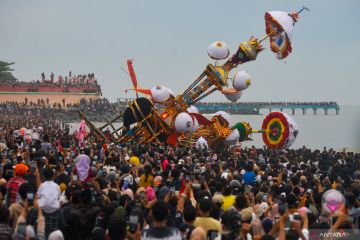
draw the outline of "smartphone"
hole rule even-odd
[[[268,196],[269,195],[265,194],[264,193],[262,201],[265,202],[267,201],[268,197]]]
[[[35,172],[36,170],[36,168],[37,166],[35,161],[31,161],[30,166],[30,172]]]
[[[72,167],[71,166],[67,166],[66,171],[68,174],[69,175],[70,175],[72,171]]]
[[[175,192],[175,187],[171,187],[170,190],[170,192]]]
[[[136,232],[139,219],[138,216],[134,215],[130,215],[129,218],[129,230],[131,233],[135,233]]]
[[[245,193],[250,193],[251,192],[251,188],[247,185],[245,185],[244,190]]]
[[[36,152],[36,148],[32,148],[32,152],[35,153]]]
[[[190,180],[190,176],[188,175],[186,175],[185,178],[186,181],[189,181]]]
[[[209,235],[208,239],[211,240],[215,240],[218,236],[218,232],[214,231],[210,231],[209,234]]]
[[[301,220],[302,219],[300,214],[294,214],[293,216],[293,220]]]
[[[6,171],[6,175],[10,176],[14,176],[14,174],[13,170],[9,169],[7,170]]]
[[[60,155],[58,158],[59,161],[62,161],[63,159],[62,155],[61,157]]]
[[[34,201],[34,194],[32,193],[27,193],[27,199],[29,204],[32,205]]]
[[[205,182],[206,179],[205,176],[202,175],[201,178],[201,182]]]
[[[287,232],[291,227],[291,221],[293,221],[293,215],[289,215],[289,216],[285,223],[285,227],[284,227]]]
[[[128,187],[128,182],[126,181],[125,180],[123,184],[123,188],[125,191]]]
[[[118,180],[120,179],[120,174],[118,173],[115,174],[115,179]]]
[[[142,193],[141,191],[139,195],[141,199],[144,199],[146,196],[145,192],[143,190]]]
[[[313,189],[307,189],[307,193],[310,194],[311,194],[312,190]]]
[[[77,182],[78,179],[77,175],[73,175],[72,178],[73,181]]]

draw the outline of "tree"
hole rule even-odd
[[[14,83],[18,80],[13,76],[12,72],[14,69],[13,70],[10,66],[16,63],[14,62],[10,62],[0,61],[0,83],[4,83],[9,84]]]

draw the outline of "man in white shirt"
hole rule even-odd
[[[59,197],[60,199],[61,191],[59,185],[57,184],[53,181],[54,173],[52,169],[46,168],[43,173],[44,175],[45,180],[40,186],[37,193],[39,199],[38,201],[40,206],[44,212],[51,213],[55,211],[60,208]]]

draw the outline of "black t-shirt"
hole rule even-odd
[[[192,225],[189,225],[184,223],[179,226],[179,230],[180,230],[182,234],[187,240],[190,239],[191,234],[193,230],[194,229],[196,228]]]
[[[142,234],[141,238],[142,240],[153,239],[172,240],[180,240],[182,239],[181,234],[179,230],[175,228],[164,226],[166,227],[150,227],[150,228],[143,231]]]

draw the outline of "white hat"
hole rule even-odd
[[[48,238],[48,240],[64,240],[64,237],[61,231],[60,230],[56,230],[56,231],[51,232]]]

